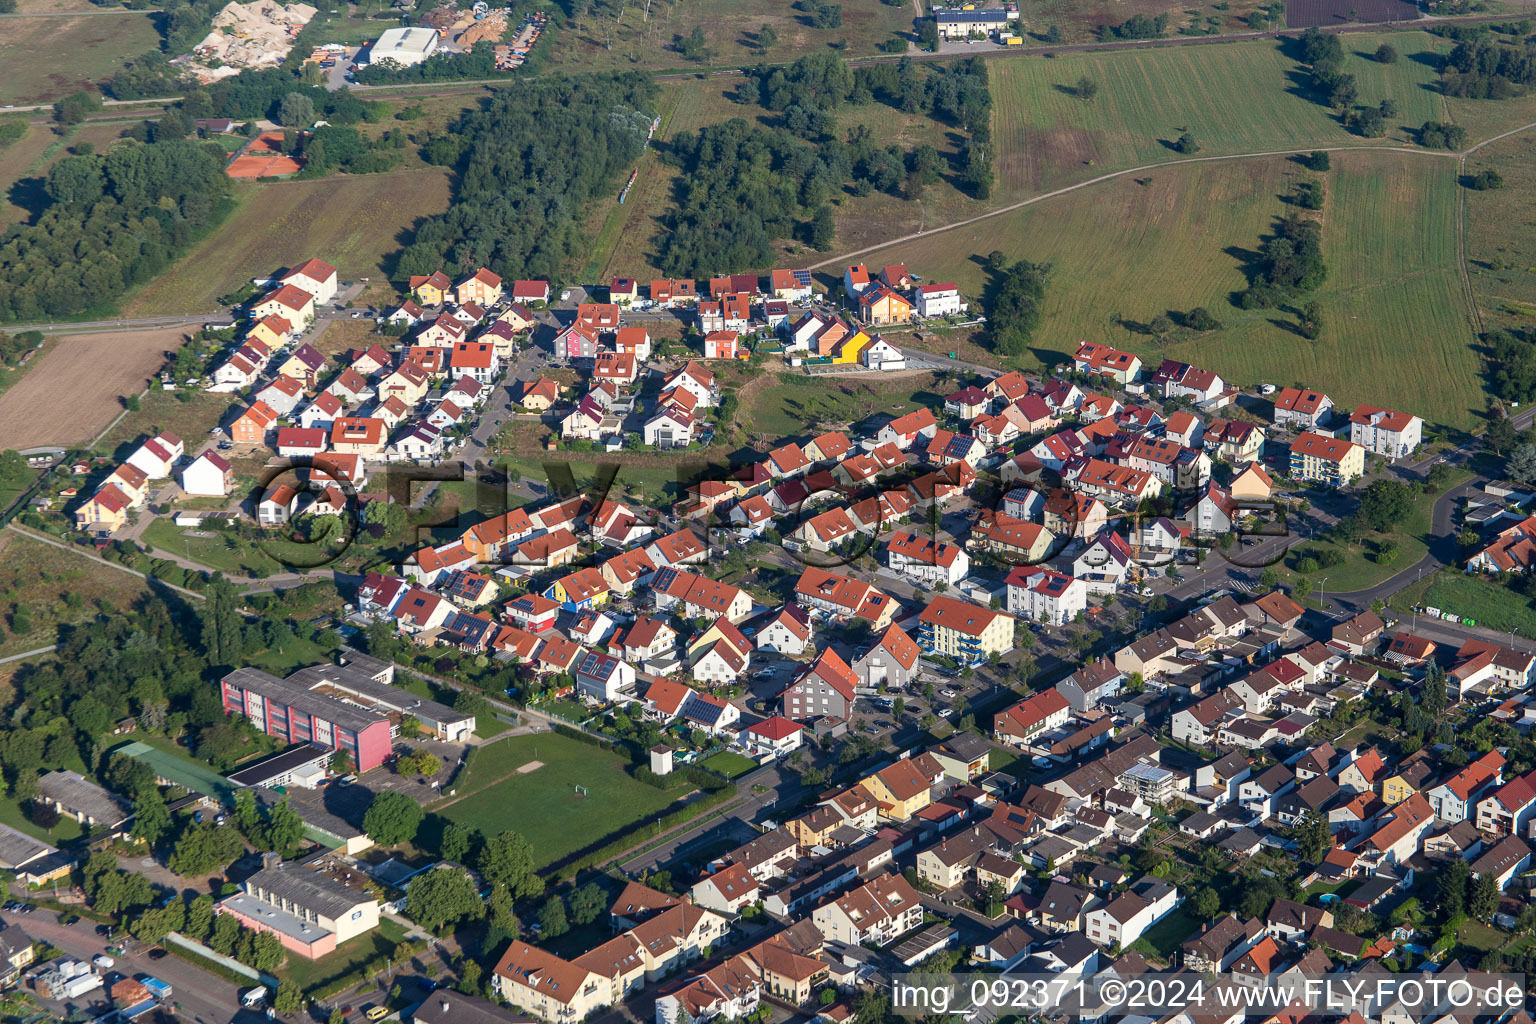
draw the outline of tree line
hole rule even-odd
[[[50,202],[35,223],[13,225],[0,236],[0,323],[80,314],[90,309],[107,309],[132,286],[150,281],[226,215],[229,207],[223,151],[215,144],[176,139],[142,145],[117,146],[108,154],[71,155],[59,161],[49,172],[45,190]]]
[[[581,214],[586,202],[617,190],[619,177],[642,153],[652,121],[649,109],[659,90],[649,76],[637,73],[537,79],[514,91],[497,94],[484,109],[468,112],[422,147],[424,159],[459,171],[453,203],[446,213],[425,220],[402,255],[396,274],[402,277],[448,268],[450,274],[484,265],[506,278],[547,278],[556,281],[584,249]]]

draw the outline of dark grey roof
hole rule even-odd
[[[378,705],[383,709],[410,713],[423,723],[443,725],[471,721],[474,717],[432,700],[419,697],[407,690],[378,681],[367,670],[346,666],[319,665],[299,669],[283,681],[310,689],[325,684],[357,695]]]
[[[960,731],[937,744],[937,750],[961,760],[971,761],[991,751],[993,745],[983,737],[971,731]]]
[[[935,18],[941,22],[998,22],[1007,20],[1007,13],[1002,9],[988,9],[970,10],[948,9],[935,9]]]
[[[446,989],[441,989],[429,995],[412,1013],[413,1024],[516,1024],[520,1022],[536,1022],[537,1018],[524,1013],[517,1013],[482,999]]]
[[[38,780],[38,792],[67,810],[85,814],[99,824],[114,825],[124,820],[129,814],[127,807],[119,799],[74,771],[63,770],[49,773]]]
[[[0,824],[0,868],[11,870],[27,864],[50,853],[55,852],[55,848],[46,843],[7,825]]]
[[[264,898],[270,895],[285,899],[295,905],[333,919],[347,913],[360,904],[373,901],[374,897],[350,887],[319,872],[295,865],[287,866],[280,865],[259,870],[244,882],[246,891]]]
[[[381,721],[387,721],[386,717],[325,695],[313,693],[308,686],[294,680],[298,673],[286,679],[280,679],[262,670],[242,666],[227,674],[224,679],[229,684],[279,702],[287,706],[355,732],[361,731]]]
[[[271,779],[316,761],[322,761],[332,756],[332,751],[318,749],[313,746],[303,745],[277,754],[258,763],[231,773],[227,777],[229,781],[240,786],[257,786]]]

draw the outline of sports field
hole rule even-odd
[[[660,790],[634,780],[627,774],[625,761],[617,755],[553,733],[500,739],[479,749],[465,779],[457,785],[458,794],[434,808],[443,818],[479,828],[487,836],[512,828],[528,838],[542,867],[652,816],[685,793],[681,790]],[[536,760],[542,765],[524,773],[518,771]],[[574,792],[578,784],[587,790],[585,797]]]
[[[0,104],[25,105],[52,102],[109,77],[122,67],[127,59],[156,48],[160,38],[148,13],[84,14],[78,17],[13,17],[0,24]]]
[[[998,59],[991,62],[999,193],[1017,197],[1095,177],[1108,171],[1180,159],[1171,144],[1187,131],[1197,139],[1201,155],[1250,153],[1329,145],[1399,145],[1412,141],[1405,128],[1443,117],[1440,96],[1426,87],[1437,78],[1426,59],[1438,41],[1423,32],[1347,35],[1347,71],[1356,76],[1362,104],[1394,99],[1400,112],[1386,138],[1371,141],[1348,133],[1331,110],[1301,94],[1297,63],[1275,39],[1219,45],[1064,55],[1052,60]],[[1401,55],[1396,63],[1384,66],[1367,55],[1388,39]],[[1091,101],[1078,98],[1073,88],[1083,76],[1098,84],[1098,92]]]
[[[343,280],[387,277],[387,260],[399,251],[417,221],[447,209],[450,180],[440,168],[372,175],[334,176],[323,179],[256,184],[234,183],[239,208],[189,255],[126,302],[126,316],[186,313],[215,310],[217,297],[236,290],[250,280],[314,255],[336,266]]]
[[[1413,409],[1434,422],[1465,428],[1484,407],[1469,311],[1456,274],[1454,159],[1386,151],[1335,156],[1323,218],[1328,281],[1313,297],[1324,306],[1327,327],[1318,341],[1306,341],[1291,329],[1295,316],[1279,310],[1238,310],[1229,297],[1246,285],[1243,262],[1285,207],[1279,200],[1296,176],[1310,174],[1288,159],[1270,158],[1188,165],[1105,182],[967,227],[867,255],[870,265],[903,261],[937,280],[956,280],[969,295],[981,294],[985,274],[975,255],[993,250],[1053,265],[1036,349],[1018,361],[1025,368],[1058,361],[1082,340],[1105,342],[1136,351],[1149,361],[1171,356],[1207,367],[1240,384],[1304,382],[1325,391],[1342,407],[1364,400]],[[1159,314],[1205,306],[1225,329],[1163,344],[1141,327]]]

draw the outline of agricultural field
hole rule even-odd
[[[479,747],[466,778],[456,786],[459,794],[434,808],[446,820],[473,825],[489,836],[512,828],[526,836],[542,868],[614,832],[645,820],[685,794],[683,790],[664,791],[634,780],[627,774],[624,758],[553,733],[510,737]],[[578,795],[573,788],[578,784],[586,788],[586,795]]]
[[[164,329],[67,335],[53,338],[28,372],[26,387],[9,389],[0,399],[0,437],[6,438],[7,446],[20,449],[45,444],[74,444],[91,440],[122,411],[121,398],[139,393],[165,360],[167,352],[181,345],[186,335],[180,328]],[[90,367],[91,373],[81,373],[81,366]]]
[[[1487,326],[1530,326],[1536,317],[1536,135],[1520,134],[1496,142],[1469,156],[1464,171],[1468,177],[1490,169],[1503,178],[1502,189],[1464,192],[1467,260],[1471,284]]]
[[[1172,357],[1211,368],[1239,385],[1304,382],[1327,391],[1341,407],[1365,400],[1413,408],[1434,423],[1465,428],[1485,408],[1470,313],[1456,273],[1455,161],[1424,153],[1339,153],[1327,178],[1328,200],[1321,215],[1329,279],[1313,297],[1323,306],[1328,327],[1319,341],[1306,342],[1293,331],[1293,315],[1281,310],[1239,310],[1230,300],[1245,285],[1244,264],[1285,207],[1280,200],[1296,178],[1311,175],[1290,159],[1274,158],[1195,164],[1114,179],[972,225],[872,253],[863,259],[872,265],[903,261],[935,280],[956,280],[969,295],[982,294],[986,275],[976,254],[1000,249],[1010,257],[1052,264],[1036,347],[1017,364],[1032,369],[1059,361],[1085,339],[1136,350],[1146,361]],[[1161,313],[1206,307],[1224,328],[1204,335],[1155,338],[1145,325]]]
[[[878,45],[899,34],[915,39],[914,20],[920,12],[913,2],[843,4],[841,28],[823,30],[813,27],[811,15],[792,9],[790,4],[763,5],[741,0],[651,0],[625,4],[616,22],[606,17],[591,16],[557,27],[545,66],[547,70],[580,71],[743,66],[761,61],[786,62],[843,41],[848,56],[876,54]],[[708,53],[703,61],[689,61],[673,46],[675,38],[688,37],[697,25],[704,31]],[[772,26],[778,41],[762,56],[757,51],[757,33],[764,24]]]
[[[80,555],[48,545],[12,530],[0,531],[0,657],[57,643],[59,625],[84,622],[98,614],[103,603],[123,610],[147,590],[143,579],[91,561]]]
[[[126,302],[125,315],[136,316],[197,312],[216,308],[217,298],[262,275],[312,254],[337,267],[343,281],[367,277],[382,282],[392,269],[392,259],[407,240],[416,221],[444,211],[449,202],[449,178],[441,168],[357,176],[340,175],[317,180],[234,184],[239,208],[194,251]]]
[[[1444,117],[1438,93],[1426,87],[1438,78],[1428,60],[1436,48],[1450,45],[1421,32],[1348,35],[1346,70],[1357,78],[1361,103],[1395,99],[1400,112],[1386,138],[1364,139],[1346,132],[1333,111],[1300,94],[1303,78],[1287,41],[1261,40],[1218,46],[1181,47],[1064,55],[1052,60],[1000,59],[991,62],[999,193],[1016,198],[1094,178],[1107,172],[1183,159],[1171,146],[1187,130],[1197,139],[1201,157],[1330,146],[1390,146],[1413,141],[1406,128]],[[1383,66],[1369,56],[1382,41],[1389,41],[1402,55],[1396,63]],[[1098,95],[1087,101],[1076,96],[1075,85],[1083,76],[1098,84]]]
[[[1425,577],[1423,581],[1396,594],[1389,603],[1399,618],[1407,618],[1414,606],[1438,608],[1444,612],[1474,620],[1477,625],[1500,631],[1516,630],[1523,637],[1536,636],[1536,607],[1531,598],[1518,592],[1513,588],[1476,575],[1469,575],[1454,568],[1448,568]]]
[[[0,65],[6,72],[0,79],[0,104],[23,105],[49,103],[106,79],[121,68],[126,60],[156,48],[160,37],[149,14],[124,12],[119,14],[83,14],[79,17],[5,18],[5,30],[0,33]]]

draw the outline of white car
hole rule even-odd
[[[111,957],[104,954],[94,956],[92,963],[96,966],[103,969],[112,969],[115,965],[115,960]]]

